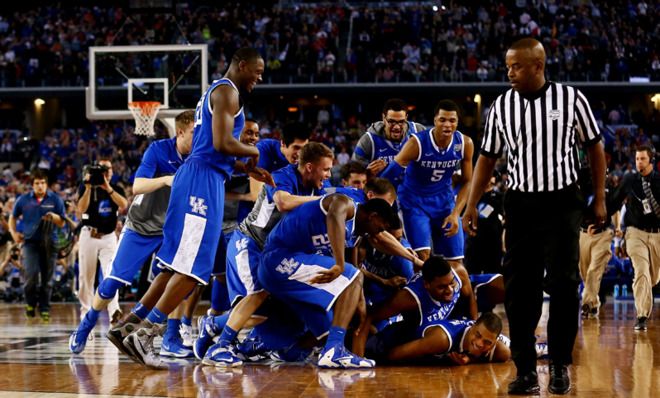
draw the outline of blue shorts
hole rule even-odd
[[[174,177],[170,199],[163,229],[163,244],[157,255],[158,260],[166,266],[174,271],[191,277],[203,284],[207,284],[212,273],[218,245],[222,231],[222,226],[224,199],[224,186],[225,176],[201,161],[187,161],[178,170]]]
[[[309,282],[321,271],[331,269],[335,264],[335,259],[328,256],[298,252],[293,252],[283,249],[278,249],[263,253],[262,262],[258,272],[258,277],[263,287],[275,297],[293,306],[292,302],[308,304],[326,312],[330,311],[338,297],[354,280],[358,276],[359,272],[352,264],[346,263],[342,274],[331,282],[322,284],[313,284]]]
[[[488,302],[488,298],[485,293],[480,293],[480,287],[486,286],[491,284],[498,278],[502,278],[504,275],[495,273],[496,274],[470,274],[469,277],[477,303],[478,308],[479,312],[482,312],[482,309],[489,309],[493,308],[495,304]],[[481,291],[483,292],[483,288]]]
[[[473,288],[474,293],[477,294],[479,287],[490,284],[491,283],[498,278],[503,276],[501,274],[496,273],[492,274],[469,274],[469,278]]]
[[[445,218],[451,213],[451,208],[435,214],[430,214],[421,207],[412,207],[408,208],[402,207],[401,213],[406,237],[415,251],[433,248],[433,253],[441,256],[449,260],[463,259],[464,255],[464,240],[461,219],[458,219],[458,233],[451,237],[444,236],[445,231],[442,227]]]
[[[229,301],[232,307],[243,297],[252,294],[260,292],[264,290],[258,279],[258,270],[262,252],[255,241],[241,232],[237,230],[230,233],[226,254],[226,278],[229,297]]]
[[[112,260],[111,271],[108,277],[119,281],[127,285],[131,285],[134,277],[141,269],[144,263],[158,250],[162,243],[163,239],[162,235],[146,236],[124,227],[121,232],[118,243],[117,249]]]

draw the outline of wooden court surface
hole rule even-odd
[[[123,357],[104,337],[107,330],[107,316],[102,316],[95,331],[96,338],[81,355],[73,356],[68,351],[68,336],[78,320],[78,306],[73,304],[54,304],[50,324],[26,320],[21,305],[1,304],[0,312],[0,397],[96,397],[100,396],[215,397],[481,397],[506,396],[506,387],[516,374],[513,363],[473,365],[461,367],[378,367],[372,370],[323,370],[310,365],[292,364],[276,365],[260,364],[227,370],[199,365],[192,361],[171,362],[169,370],[150,370]],[[571,369],[572,390],[569,396],[590,397],[660,397],[660,322],[652,318],[647,332],[634,332],[634,305],[632,301],[610,301],[601,309],[600,320],[583,320],[575,346],[574,365]],[[538,360],[538,370],[543,396],[547,396],[548,367],[546,360]],[[538,332],[545,341],[546,307]]]

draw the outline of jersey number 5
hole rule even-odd
[[[431,182],[436,182],[441,180],[445,172],[445,170],[443,169],[436,169],[438,170],[433,170],[433,172],[431,178]]]

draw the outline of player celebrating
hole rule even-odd
[[[458,273],[463,285],[463,294],[470,304],[470,317],[476,319],[477,307],[466,270],[462,263],[464,244],[462,237],[458,232],[461,227],[459,216],[466,203],[472,172],[473,141],[457,130],[459,117],[457,104],[448,100],[441,100],[435,108],[434,127],[413,135],[400,152],[383,172],[383,176],[395,182],[405,171],[403,183],[399,187],[398,193],[399,203],[402,213],[406,238],[423,261],[430,256],[432,247],[434,253],[443,256]],[[452,177],[459,164],[461,169],[460,188],[455,199],[452,187]]]
[[[133,359],[149,366],[160,367],[160,360],[154,353],[153,340],[161,331],[167,316],[190,292],[198,282],[206,284],[210,277],[221,232],[221,224],[224,199],[224,183],[233,171],[236,157],[251,157],[246,166],[246,170],[251,176],[273,184],[269,173],[255,166],[259,153],[256,147],[243,144],[238,140],[245,121],[240,92],[251,92],[260,80],[264,70],[264,61],[255,49],[242,48],[235,53],[225,77],[213,83],[199,101],[195,115],[195,130],[191,155],[177,173],[173,181],[171,198],[165,219],[163,244],[157,255],[158,260],[172,275],[163,294],[144,322],[143,327],[124,338],[124,344],[133,355]]]

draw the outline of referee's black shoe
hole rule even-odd
[[[540,395],[540,388],[538,382],[537,372],[533,371],[523,375],[518,375],[514,381],[509,384],[508,389],[508,394],[513,395]]]
[[[548,387],[549,392],[553,394],[561,394],[559,395],[567,394],[570,390],[570,380],[567,366],[558,364],[550,364],[550,379]]]

